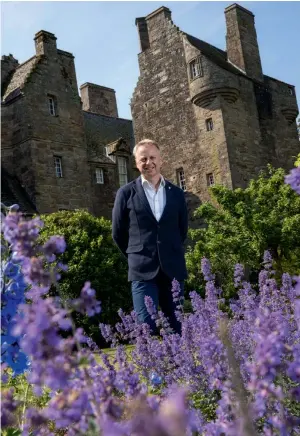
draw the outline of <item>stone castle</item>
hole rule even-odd
[[[168,179],[179,184],[187,191],[191,208],[197,205],[197,201],[209,200],[208,187],[215,183],[220,183],[230,188],[245,187],[248,181],[270,162],[276,167],[291,168],[300,149],[296,125],[298,110],[294,86],[263,74],[253,14],[236,3],[225,9],[226,27],[226,52],[183,32],[172,22],[170,9],[161,7],[146,17],[135,19],[139,34],[141,51],[139,55],[140,76],[132,98],[132,114],[134,122],[134,134],[136,142],[145,137],[154,137],[161,146],[164,163],[164,173]]]
[[[226,27],[226,52],[183,32],[172,22],[170,10],[163,6],[145,17],[136,19],[141,49],[139,56],[140,75],[131,102],[133,122],[118,117],[114,90],[88,83],[81,86],[79,97],[73,55],[56,48],[56,36],[43,30],[35,35],[36,55],[21,65],[10,55],[2,58],[2,153],[4,198],[14,195],[25,206],[41,213],[46,213],[61,209],[85,208],[96,215],[110,216],[117,187],[136,177],[131,151],[134,143],[146,137],[154,138],[160,145],[164,163],[163,174],[171,181],[179,185],[186,193],[189,209],[192,210],[202,202],[210,199],[208,188],[217,182],[231,188],[242,187],[270,162],[276,167],[291,168],[300,149],[296,125],[298,110],[294,86],[263,74],[253,14],[236,3],[225,9]]]
[[[56,38],[52,33],[41,31],[35,35],[35,55],[20,66],[12,55],[2,57],[1,65],[2,105],[1,103],[2,143],[2,202],[9,204],[18,203],[27,214],[40,213],[49,213],[60,210],[71,210],[83,208],[98,216],[110,217],[114,199],[118,187],[134,177],[131,152],[134,143],[132,127],[132,121],[118,118],[115,90],[89,83],[81,85],[79,97],[73,54],[57,49]]]

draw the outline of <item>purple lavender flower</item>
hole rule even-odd
[[[151,297],[149,296],[145,296],[144,301],[145,301],[145,305],[148,312],[151,316],[151,317],[154,321],[156,319],[157,311],[157,310]]]
[[[2,390],[1,399],[2,399],[1,404],[1,422],[2,428],[13,427],[17,425],[16,412],[17,409],[19,405],[19,401],[14,400],[14,389],[12,388],[8,390]]]
[[[242,281],[242,280],[244,273],[244,266],[238,263],[235,265],[234,274],[234,285],[237,289],[239,287]]]
[[[79,312],[83,314],[86,314],[91,317],[95,315],[96,314],[101,312],[101,304],[100,302],[96,300],[96,294],[95,290],[91,288],[91,283],[87,281],[88,282],[85,282],[83,289],[82,287],[80,298],[76,299],[71,302],[72,307],[73,307]]]
[[[300,195],[300,166],[298,166],[290,171],[290,173],[286,176],[285,177],[285,183],[290,185],[293,190]]]
[[[201,261],[201,270],[204,277],[205,281],[212,281],[215,279],[215,275],[211,273],[211,267],[210,263],[207,258],[202,258]]]
[[[64,253],[64,252],[66,248],[66,243],[64,238],[60,236],[53,236],[43,245],[42,249],[48,262],[53,262],[56,258],[55,254],[59,254]]]
[[[270,270],[272,268],[272,264],[273,260],[271,254],[267,249],[264,253],[263,263],[264,267],[266,270]]]

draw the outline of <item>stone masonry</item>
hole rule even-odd
[[[2,178],[3,192],[12,192],[15,196],[23,191],[24,195],[16,200],[22,205],[27,204],[27,213],[29,208],[40,213],[49,213],[62,209],[72,210],[83,208],[96,215],[110,217],[115,194],[119,186],[119,157],[125,161],[128,181],[133,177],[131,152],[133,145],[132,121],[118,118],[118,113],[114,89],[87,83],[81,86],[81,99],[78,93],[77,81],[73,54],[57,49],[55,34],[40,30],[35,36],[36,55],[21,65],[11,55],[3,57],[1,62],[2,112],[2,163],[3,167]]]
[[[135,141],[147,137],[155,139],[160,144],[164,163],[163,172],[168,179],[180,185],[186,190],[189,209],[192,210],[204,201],[210,200],[208,187],[215,182],[231,188],[243,187],[269,163],[276,167],[291,168],[300,149],[296,125],[298,110],[294,86],[264,75],[262,70],[253,14],[236,3],[225,9],[227,32],[226,40],[227,52],[223,51],[182,31],[172,23],[170,10],[163,6],[145,17],[136,19],[141,49],[139,56],[140,75],[131,102]]]

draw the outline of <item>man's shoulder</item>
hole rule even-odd
[[[132,188],[135,186],[138,179],[134,179],[134,180],[126,184],[119,188],[118,192],[121,193],[125,194],[131,192]]]
[[[179,195],[184,196],[184,191],[179,187],[173,183],[166,179],[165,178],[166,186],[168,186],[173,189],[176,194],[178,193]]]

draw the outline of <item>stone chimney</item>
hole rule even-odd
[[[81,99],[83,104],[82,109],[89,112],[95,113],[99,115],[103,115],[117,118],[118,114],[115,90],[110,88],[90,83],[86,83],[82,85],[81,84],[80,89]]]
[[[57,38],[52,33],[42,30],[35,34],[34,42],[35,40],[36,54],[37,56],[44,55],[48,57],[56,57],[57,55],[57,49],[56,42]]]
[[[3,94],[10,78],[12,74],[16,69],[19,65],[18,60],[17,61],[11,53],[7,56],[3,55],[1,59],[1,86],[2,94]]]
[[[161,38],[164,33],[164,30],[168,27],[171,20],[171,10],[166,7],[162,6],[146,16],[145,20],[146,20],[149,38],[149,43],[151,47],[152,42],[156,40]]]
[[[142,18],[136,18],[135,23],[137,27],[139,35],[140,45],[141,52],[143,52],[144,51],[150,47],[148,30],[147,23],[145,17],[140,17]]]
[[[227,56],[228,60],[241,69],[250,77],[259,81],[263,81],[263,75],[255,25],[254,14],[238,4],[233,4],[226,8],[225,12],[227,33],[226,37],[227,51]]]

